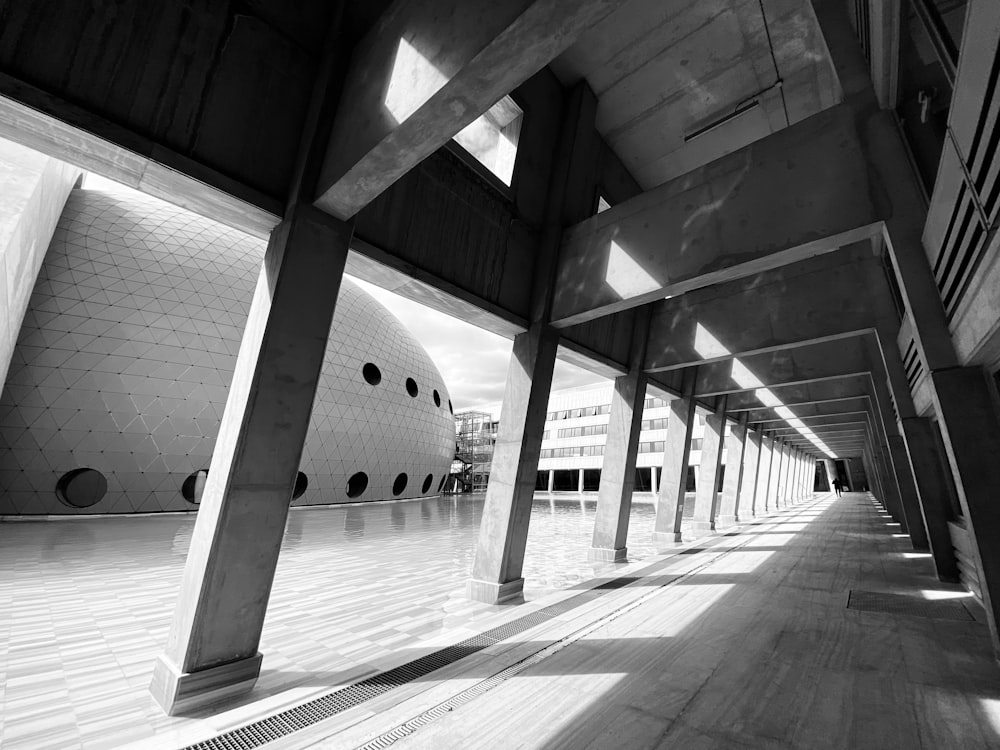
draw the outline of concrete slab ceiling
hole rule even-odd
[[[597,127],[643,188],[652,188],[839,103],[841,89],[809,0],[631,0],[584,34],[550,65],[565,84],[585,78],[598,97]]]

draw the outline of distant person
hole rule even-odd
[[[835,492],[838,497],[841,496],[842,490],[842,481],[838,478],[834,478],[832,482],[833,487]]]

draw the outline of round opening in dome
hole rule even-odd
[[[362,367],[362,373],[364,378],[367,383],[373,386],[378,385],[381,381],[382,377],[380,369],[373,363],[368,362]]]
[[[298,471],[293,491],[292,498],[294,500],[302,496],[308,487],[308,478],[306,474],[300,471]]]
[[[446,482],[448,478],[447,474],[443,476],[442,477],[437,490],[439,493],[443,491]]]
[[[433,483],[433,474],[428,474],[423,482],[421,490],[422,494],[426,494],[430,488]]]
[[[449,398],[448,403],[448,405],[450,413],[453,414],[455,414],[454,413],[451,400]]]
[[[405,383],[408,394],[413,398],[417,397],[419,392],[418,387],[416,381],[412,378],[407,378]]]
[[[392,489],[392,493],[397,496],[403,493],[407,485],[408,477],[406,473],[400,473],[393,482]]]
[[[357,472],[350,477],[348,481],[346,493],[349,498],[356,498],[362,495],[367,488],[369,481],[367,474],[364,472]]]
[[[85,508],[95,505],[105,496],[108,488],[107,481],[102,473],[92,468],[78,468],[66,473],[57,481],[56,492],[58,499],[65,504],[74,508]]]
[[[441,400],[439,392],[435,389],[433,392],[433,400],[436,407],[441,407]]]
[[[191,474],[183,481],[181,489],[181,494],[186,501],[193,504],[200,504],[205,485],[207,480],[208,472],[205,468]]]

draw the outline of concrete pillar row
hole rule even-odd
[[[257,679],[262,659],[258,646],[273,579],[351,237],[353,227],[308,206],[298,206],[272,231],[251,305],[186,562],[165,651],[155,664],[150,692],[167,714],[191,710],[249,690]]]
[[[522,567],[538,463],[559,336],[555,330],[545,325],[537,324],[515,337],[502,402],[503,418],[499,425],[472,571],[467,591],[471,599],[490,603],[498,603],[516,598],[523,593]]]
[[[770,508],[768,491],[770,484],[771,467],[773,463],[774,443],[773,438],[762,435],[761,441],[758,474],[755,488],[754,505],[754,516],[764,516]]]
[[[712,529],[717,508],[717,491],[719,474],[721,470],[726,419],[725,412],[727,397],[723,395],[716,398],[716,407],[714,412],[706,416],[702,439],[701,460],[697,485],[694,511],[686,523],[688,539],[702,536]]]
[[[596,179],[593,154],[599,144],[595,127],[597,99],[584,81],[577,84],[568,97],[560,130],[551,144],[558,155],[552,170],[546,199],[545,216],[532,269],[526,269],[525,282],[532,284],[529,329],[515,337],[502,403],[503,419],[500,424],[467,595],[472,599],[493,604],[519,598],[523,591],[522,569],[541,443],[559,337],[558,331],[550,325],[555,276],[564,227],[583,220],[592,213]]]
[[[627,537],[646,389],[646,378],[642,370],[642,363],[645,356],[649,313],[648,308],[642,308],[637,312],[630,354],[630,368],[628,374],[615,379],[609,418],[607,438],[596,511],[592,545],[587,558],[593,562],[621,562],[627,559]],[[651,471],[651,479],[655,488],[655,466]]]
[[[717,514],[714,519],[713,530],[723,530],[731,527],[736,524],[740,490],[746,470],[745,462],[747,439],[747,420],[748,416],[745,411],[737,422],[730,427],[730,433],[726,438],[726,466],[721,497]]]
[[[691,442],[696,419],[694,391],[697,367],[693,367],[683,371],[683,396],[669,402],[670,411],[664,448],[663,461],[653,537],[654,544],[663,545],[684,541],[682,526],[687,482],[687,474]]]
[[[771,469],[767,493],[768,510],[778,510],[781,506],[779,499],[779,490],[782,468],[785,456],[785,444],[776,438],[773,445],[771,460]]]
[[[745,442],[743,472],[736,506],[734,510],[735,519],[737,523],[753,517],[754,513],[754,497],[760,464],[761,448],[761,433],[756,430],[748,430]]]

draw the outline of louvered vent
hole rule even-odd
[[[953,318],[960,302],[984,256],[988,241],[989,229],[995,225],[1000,207],[1000,160],[996,157],[1000,143],[1000,93],[997,88],[1000,77],[1000,56],[996,56],[991,67],[983,104],[978,117],[962,183],[953,202],[954,206],[940,252],[934,264],[934,273],[949,322]]]
[[[917,384],[923,376],[924,372],[923,364],[914,340],[912,338],[906,348],[903,359],[906,376],[911,394],[915,395],[915,390]]]

